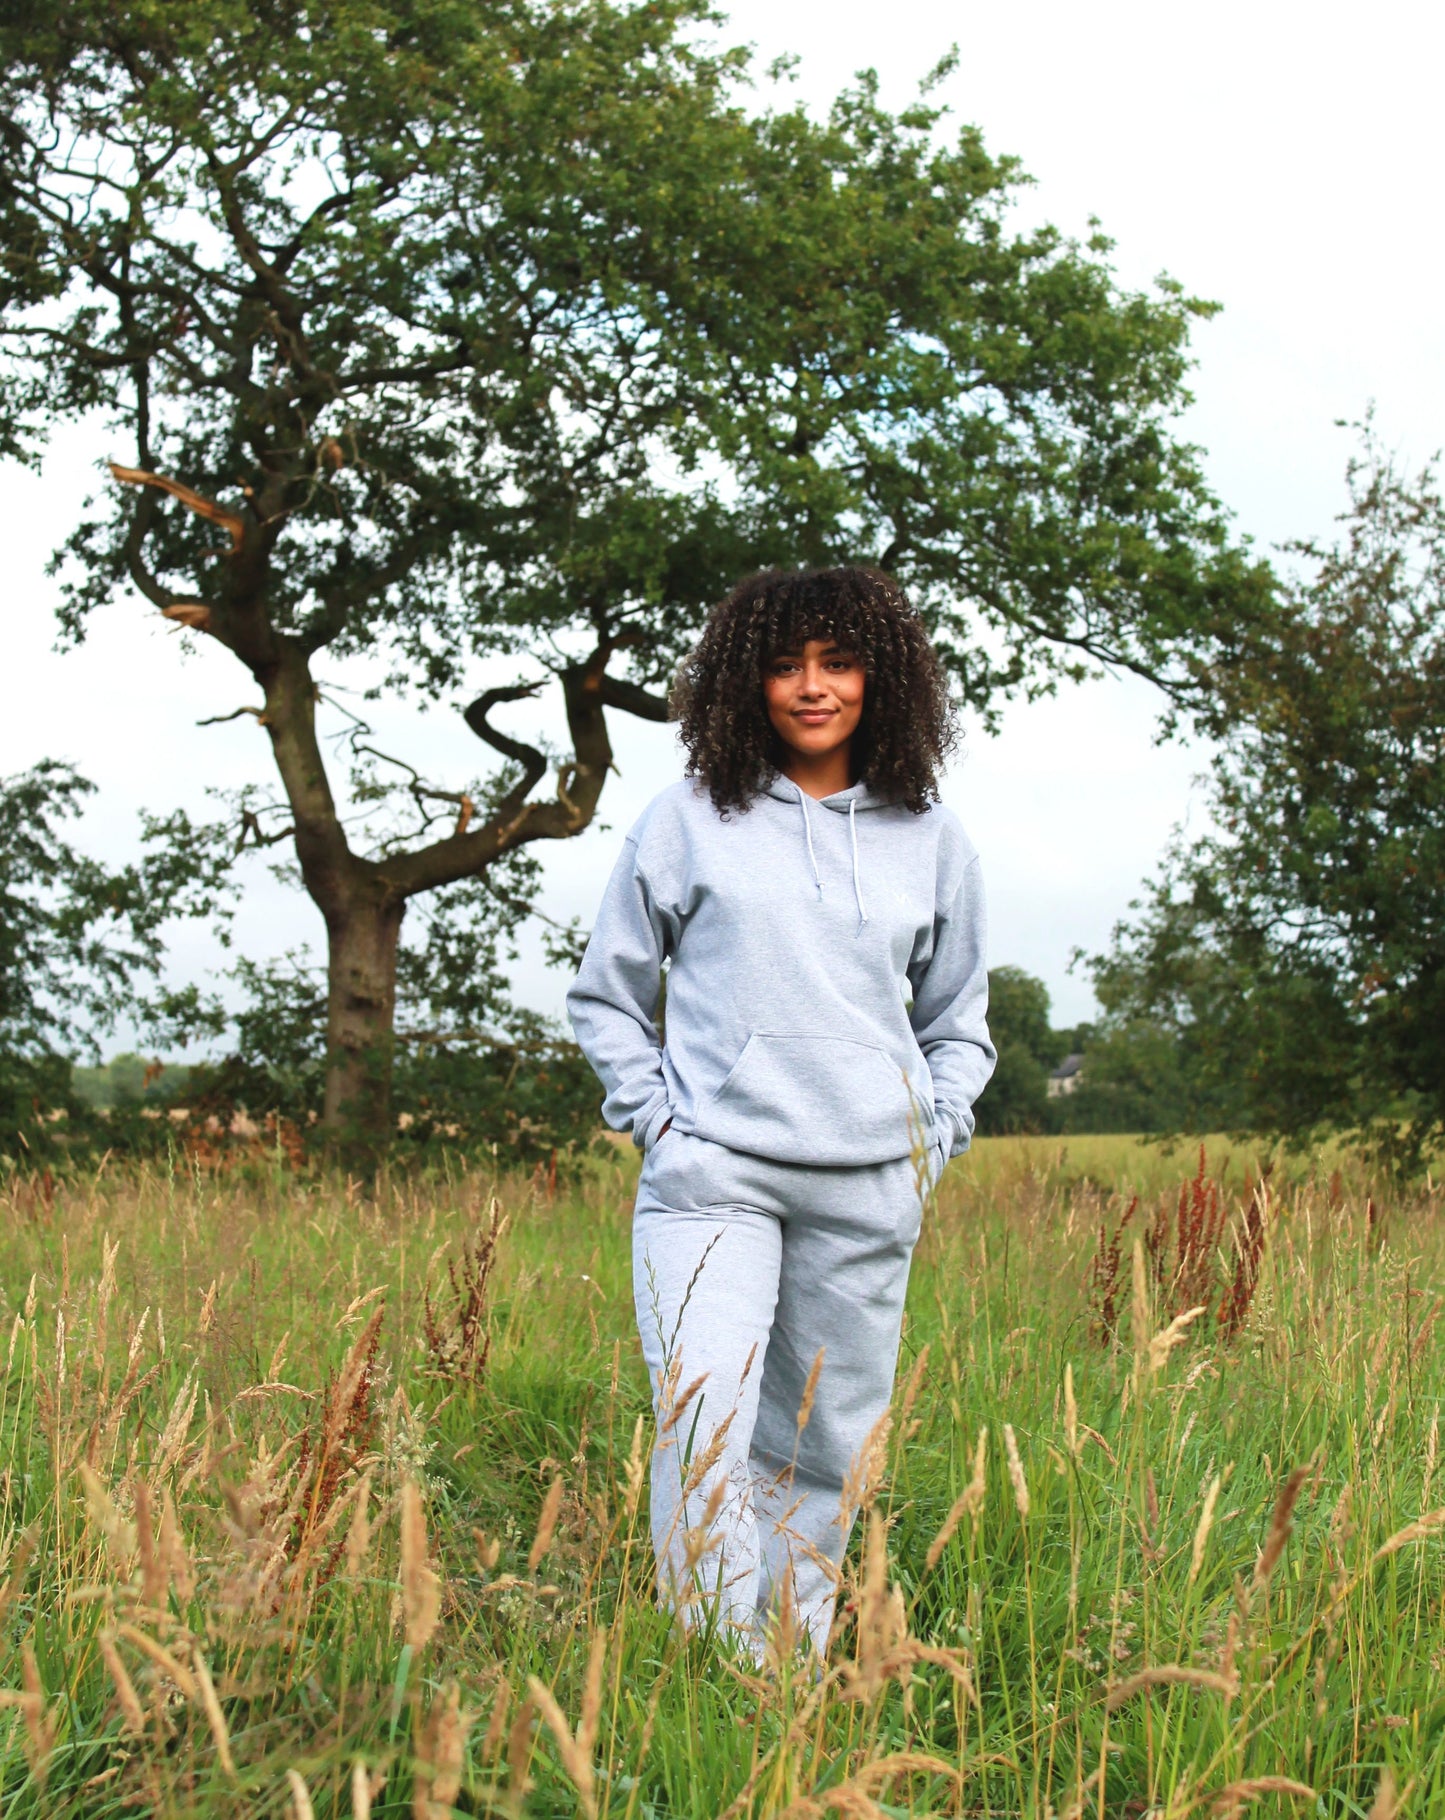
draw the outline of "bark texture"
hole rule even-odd
[[[393,1124],[391,1104],[397,953],[405,903],[363,888],[355,893],[348,910],[328,922],[328,1052],[323,1123],[342,1155],[363,1160],[384,1146]]]

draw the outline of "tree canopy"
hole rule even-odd
[[[1433,471],[1404,475],[1367,429],[1362,454],[1349,466],[1349,502],[1336,540],[1293,545],[1300,568],[1284,592],[1284,611],[1250,644],[1244,663],[1218,679],[1220,746],[1211,779],[1212,832],[1191,843],[1177,841],[1162,874],[1094,968],[1096,990],[1115,1018],[1150,1018],[1176,1036],[1195,1099],[1225,1122],[1305,1139],[1323,1126],[1354,1127],[1405,1163],[1416,1160],[1445,1136],[1445,513]]]
[[[0,335],[4,447],[35,459],[50,424],[69,415],[105,422],[115,483],[82,515],[64,553],[65,627],[78,639],[93,608],[122,590],[232,653],[257,686],[281,796],[244,805],[243,843],[288,842],[329,933],[328,1122],[385,1130],[399,929],[409,900],[478,876],[526,842],[572,836],[591,820],[611,761],[607,712],[665,716],[662,688],[707,607],[739,574],[763,564],[869,559],[893,570],[920,598],[968,704],[987,717],[1003,697],[1104,662],[1142,671],[1189,708],[1272,610],[1269,573],[1238,546],[1172,421],[1186,400],[1189,326],[1210,309],[1168,281],[1144,295],[1117,286],[1105,241],[1010,229],[1007,210],[1023,174],[927,100],[892,116],[866,76],[824,118],[754,103],[742,54],[714,49],[711,16],[697,0],[200,0],[194,7],[71,0],[10,11],[0,31]],[[426,778],[350,722],[329,765],[317,723],[327,667],[362,654],[379,660],[393,690],[452,700],[505,768]],[[563,689],[572,747],[542,796],[550,756],[492,720],[552,675]],[[476,663],[502,653],[518,660],[518,683],[474,696]]]
[[[77,850],[66,835],[96,787],[67,764],[45,759],[28,771],[0,779],[0,1150],[16,1139],[33,1149],[44,1147],[48,1117],[70,1104],[70,1058],[79,1049],[95,1054],[95,1035],[111,1030],[127,1013],[142,1014],[145,988],[163,972],[163,926],[171,916],[219,910],[216,869],[208,850],[182,816],[148,824],[143,857],[116,870]]]

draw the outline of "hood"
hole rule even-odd
[[[828,810],[845,815],[890,807],[889,799],[877,793],[865,782],[860,781],[823,799],[807,797],[808,807]],[[796,805],[801,802],[806,795],[796,783],[780,772],[774,774],[763,793],[778,801]]]

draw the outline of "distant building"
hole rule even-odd
[[[1069,1095],[1074,1092],[1081,1082],[1084,1057],[1080,1054],[1069,1054],[1048,1074],[1047,1093],[1050,1098]]]

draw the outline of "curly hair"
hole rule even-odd
[[[858,566],[811,570],[767,570],[746,579],[712,610],[697,647],[680,667],[673,704],[688,757],[687,775],[701,779],[719,812],[745,811],[783,766],[783,748],[771,724],[762,691],[766,667],[778,653],[797,651],[810,639],[827,638],[859,658],[867,676],[863,711],[852,752],[855,774],[877,793],[920,814],[938,797],[938,774],[957,737],[947,679],[922,623],[900,586],[883,572]]]

